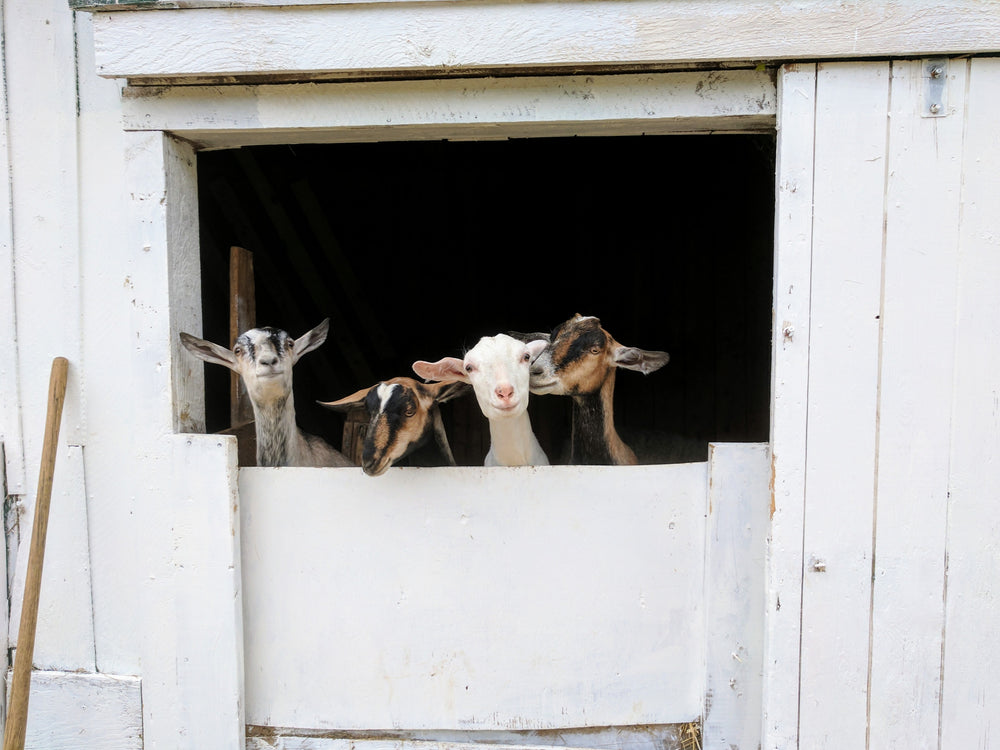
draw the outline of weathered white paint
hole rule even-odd
[[[90,548],[87,513],[84,450],[81,446],[69,446],[59,450],[54,478],[46,544],[46,548],[57,553],[47,554],[43,570],[33,662],[37,668],[53,670],[75,670],[96,671],[91,579]],[[12,625],[20,622],[22,592],[18,588],[11,602]],[[19,564],[26,559],[25,554],[18,557]],[[18,579],[23,583],[23,571]]]
[[[227,78],[238,75],[276,73],[306,79],[320,74],[395,71],[411,72],[563,67],[811,59],[997,51],[1000,46],[1000,12],[987,0],[954,0],[945,11],[933,0],[870,0],[864,3],[784,0],[635,0],[625,3],[609,0],[590,0],[586,2],[494,3],[378,3],[195,9],[184,8],[155,13],[131,10],[96,14],[94,36],[100,75],[123,78]]]
[[[0,446],[3,450],[3,487],[12,494],[25,493],[25,475],[20,397],[15,296],[15,274],[11,190],[10,179],[0,179],[0,252],[0,340],[8,342],[8,354],[0,363],[0,393],[5,395],[0,401]],[[7,104],[6,61],[4,56],[0,56],[0,175],[8,175],[10,170]],[[3,572],[6,580],[6,559]],[[6,625],[6,619],[1,619],[0,624]]]
[[[763,577],[770,501],[770,453],[767,445],[714,444],[710,448],[710,483],[708,491],[705,556],[706,661],[707,673],[701,747],[707,750],[757,750],[761,741],[761,685],[763,662],[765,593]]]
[[[835,727],[858,737],[859,666],[867,657],[854,624],[841,627],[871,584],[859,557],[869,518],[850,517],[870,493],[856,464],[877,459],[876,569],[869,654],[871,746],[986,746],[995,742],[999,653],[988,624],[996,619],[996,60],[951,60],[947,117],[921,118],[919,63],[892,63],[891,116],[886,121],[884,227],[870,198],[878,156],[873,105],[884,65],[787,66],[779,78],[773,395],[773,512],[767,562],[764,748],[807,746]],[[192,148],[158,132],[122,134],[119,116],[142,114],[135,101],[118,102],[119,82],[98,80],[90,24],[103,44],[114,45],[116,25],[130,28],[120,48],[100,52],[130,66],[140,58],[162,64],[163,76],[199,69],[201,60],[181,58],[202,43],[210,59],[235,56],[210,48],[225,18],[258,30],[239,64],[277,71],[283,58],[269,55],[262,28],[240,9],[77,15],[75,40],[67,4],[58,1],[6,5],[4,14],[6,119],[0,165],[9,167],[6,225],[0,222],[0,336],[17,343],[13,356],[0,363],[1,424],[9,484],[30,509],[46,376],[53,355],[79,348],[67,436],[79,436],[77,454],[59,465],[87,480],[66,491],[86,499],[98,669],[143,674],[148,746],[240,746],[239,591],[231,506],[236,484],[229,446],[170,435],[179,426],[199,427],[199,383],[174,357],[177,328],[197,322]],[[626,61],[660,50],[730,44],[737,56],[770,45],[815,58],[832,49],[851,57],[902,39],[903,54],[980,52],[997,41],[995,3],[951,3],[946,14],[928,4],[819,2],[766,4],[787,14],[749,39],[751,24],[703,23],[722,3],[512,4],[486,7],[485,17],[510,15],[514,32],[547,17],[566,25],[542,24],[511,45],[496,25],[485,24],[461,40],[450,29],[422,23],[472,6],[398,3],[306,11],[353,22],[379,12],[379,23],[352,36],[351,27],[317,41],[323,24],[301,38],[292,65],[337,59],[368,73],[372,59],[425,67],[447,59],[449,45],[470,60],[476,46],[519,66],[519,59],[603,65],[607,48]],[[211,133],[213,146],[282,138],[301,119],[311,128],[308,86],[192,90],[191,124],[182,121],[183,94],[159,89],[165,109],[147,126]],[[543,127],[513,115],[491,130],[511,134],[598,129],[603,122],[624,133],[642,98],[601,91],[602,103],[625,102],[609,117],[577,101],[564,111],[535,101],[528,78],[511,82],[503,97],[549,118]],[[879,378],[867,382],[871,257],[862,247],[885,243]],[[431,117],[417,132],[487,136],[489,127],[467,121],[476,112],[490,114],[493,103]],[[68,726],[87,726],[83,705],[59,690],[41,704]],[[699,28],[671,40],[666,16],[646,11],[698,13]],[[365,106],[354,130],[342,124],[334,138],[372,139],[375,107]],[[851,441],[871,433],[865,403],[878,404],[878,454],[868,455]],[[866,286],[853,296],[837,252],[853,253]],[[137,31],[206,18],[169,43]],[[579,29],[581,7],[610,22],[592,36],[558,37]],[[207,97],[247,109],[215,130]],[[860,19],[850,32],[823,37],[823,18]],[[76,567],[79,549],[50,548],[56,570]],[[404,105],[407,85],[387,103],[416,121],[423,104]],[[851,493],[841,516],[821,503],[834,497],[831,482]],[[364,35],[406,27],[407,35],[371,48]],[[838,128],[857,127],[860,140],[835,147]],[[802,566],[818,553],[830,555],[825,574]],[[676,130],[673,107],[657,104],[657,118]],[[417,97],[459,86],[428,82]],[[752,0],[730,6],[743,14],[763,7]],[[258,15],[293,17],[297,10],[262,9]],[[839,649],[845,672],[829,681]],[[276,42],[296,25],[274,24]],[[841,450],[847,469],[831,474]]]
[[[811,265],[813,178],[813,151],[816,75],[815,65],[783,66],[778,77],[778,98],[775,226],[774,305],[772,348],[771,458],[772,462],[770,524],[766,568],[766,594],[762,734],[764,749],[797,747],[799,684],[798,680],[805,471],[805,455]]]
[[[1000,658],[993,629],[986,624],[1000,622],[1000,503],[1000,473],[997,469],[1000,446],[1000,391],[997,380],[1000,364],[995,325],[1000,318],[1000,232],[996,231],[1000,207],[1000,132],[996,127],[1000,103],[994,94],[1000,85],[1000,59],[970,61],[964,158],[962,223],[959,240],[958,279],[959,306],[955,320],[955,364],[952,409],[948,529],[946,611],[941,717],[941,747],[986,747],[996,743],[996,717],[1000,715],[1000,692],[996,687],[996,675],[1000,673]]]
[[[948,99],[956,112],[948,117],[922,118],[923,81],[921,61],[893,62],[889,130],[881,375],[879,391],[878,466],[870,695],[870,735],[872,746],[934,747],[939,731],[947,506],[953,386],[961,185],[967,62],[954,60],[949,67]]]
[[[138,562],[144,576],[138,604],[141,633],[143,734],[148,746],[233,749],[244,745],[242,600],[239,556],[240,536],[236,489],[236,439],[230,436],[175,435],[161,439],[161,453],[152,464],[152,476],[161,478],[145,492],[146,500],[140,508],[141,552]],[[170,471],[170,481],[165,481],[162,471]]]
[[[263,87],[231,86],[127,87],[123,104],[126,130],[169,130],[206,147],[298,142],[339,142],[406,138],[501,138],[530,135],[603,135],[705,131],[759,130],[773,128],[776,98],[773,77],[767,71],[737,70],[714,72],[572,77],[491,78],[278,85]]]
[[[483,746],[472,737],[467,741],[408,739],[373,739],[352,737],[330,737],[315,733],[299,736],[279,732],[248,737],[246,750],[482,750]],[[554,747],[564,750],[591,750],[598,748],[609,750],[636,750],[627,741],[621,742],[614,729],[606,732],[590,732],[576,736],[571,732],[554,736],[548,743],[540,741],[536,744],[523,744],[523,739],[518,738],[511,741],[499,741],[491,740],[489,744],[497,744],[505,750],[550,750]],[[664,749],[683,748],[685,730],[679,726],[662,729],[666,739],[652,740],[648,746]],[[577,746],[570,744],[576,739],[588,740],[593,735],[603,736],[603,741]],[[645,732],[651,736],[661,728],[654,728]]]
[[[247,720],[249,724],[304,728],[515,729],[671,723],[694,720],[701,714],[704,687],[703,574],[707,464],[648,467],[520,467],[458,468],[439,470],[395,468],[375,481],[354,469],[337,470],[335,482],[319,469],[244,469],[239,473],[243,550]]]
[[[155,304],[141,286],[137,289],[130,267],[140,253],[129,240],[131,190],[125,190],[127,159],[134,160],[135,152],[126,151],[126,135],[120,130],[120,83],[80,74],[77,83],[79,111],[75,127],[79,144],[77,200],[80,206],[78,248],[81,272],[82,362],[78,368],[87,411],[84,458],[87,487],[86,504],[89,538],[97,670],[119,674],[138,674],[141,670],[137,645],[139,633],[137,608],[140,574],[136,567],[137,543],[136,507],[143,502],[142,482],[136,477],[148,471],[143,448],[147,426],[158,432],[163,427],[148,424],[136,406],[152,402],[158,390],[158,371],[134,374],[130,360],[138,342],[131,312],[137,305],[149,306]],[[91,45],[79,44],[76,48],[81,71],[93,65]],[[77,40],[89,38],[90,14],[76,14]]]
[[[31,750],[141,750],[143,743],[141,704],[141,684],[139,678],[57,671],[34,671],[31,677],[31,689],[24,747]]]
[[[801,657],[800,748],[866,747],[868,669],[874,505],[876,420],[882,278],[882,229],[886,175],[887,110],[889,101],[889,63],[823,64],[817,70],[812,242],[812,284],[809,329],[808,417],[805,489]],[[831,712],[827,686],[837,695],[837,710]]]

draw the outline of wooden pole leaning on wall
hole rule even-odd
[[[34,647],[48,520],[57,448],[67,381],[68,361],[58,356],[53,362],[51,370],[46,421],[27,568],[24,585],[22,607],[10,694],[10,700],[2,750],[20,750],[24,747]]]

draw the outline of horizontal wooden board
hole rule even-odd
[[[702,463],[665,466],[419,469],[396,468],[375,480],[354,469],[329,470],[248,468],[240,471],[247,724],[325,729],[516,729],[674,723],[698,718],[704,696],[703,571],[707,469]]]
[[[291,6],[287,3],[234,5],[227,2],[203,8],[182,7],[159,13],[124,10],[95,17],[95,47],[98,74],[111,77],[214,78],[226,82],[244,76],[275,74],[301,79],[333,74],[406,72],[455,74],[468,70],[509,73],[514,69],[591,66],[690,64],[709,62],[812,59],[984,52],[1000,50],[1000,14],[989,0],[950,2],[946,13],[932,0],[878,0],[862,3],[785,0],[632,0],[589,0],[585,2],[495,3],[364,3]]]
[[[749,131],[773,129],[776,106],[775,83],[768,71],[736,70],[722,72],[592,76],[296,84],[261,87],[238,86],[130,87],[123,93],[124,125],[127,130],[165,130],[205,146],[213,147],[274,143],[366,141],[421,138],[488,139],[530,134],[537,136],[650,134],[695,131]]]
[[[55,671],[34,671],[31,676],[31,692],[24,747],[53,750],[142,750],[143,739],[141,681],[136,677]]]

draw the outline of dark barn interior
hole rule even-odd
[[[258,325],[274,325],[297,337],[329,316],[332,330],[325,344],[302,359],[294,371],[299,425],[340,447],[344,416],[316,406],[393,376],[413,376],[412,361],[461,354],[482,336],[509,331],[547,331],[576,312],[596,316],[621,344],[670,352],[670,363],[650,376],[622,370],[616,380],[615,422],[644,463],[704,459],[707,441],[768,441],[774,192],[774,134],[721,135],[542,138],[471,142],[426,141],[254,147],[203,152],[198,159],[204,337],[228,345],[228,249],[235,244],[253,251]],[[488,425],[471,394],[441,407],[458,463],[480,465],[489,443]],[[532,424],[552,463],[562,463],[569,434],[569,399],[558,395],[531,398]],[[222,367],[206,366],[207,429],[214,432],[229,427],[229,376]],[[678,437],[695,450],[677,451]]]

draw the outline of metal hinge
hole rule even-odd
[[[923,89],[924,93],[921,113],[921,117],[944,117],[949,115],[947,97],[948,65],[948,58],[931,58],[923,61],[922,74],[924,84]]]

